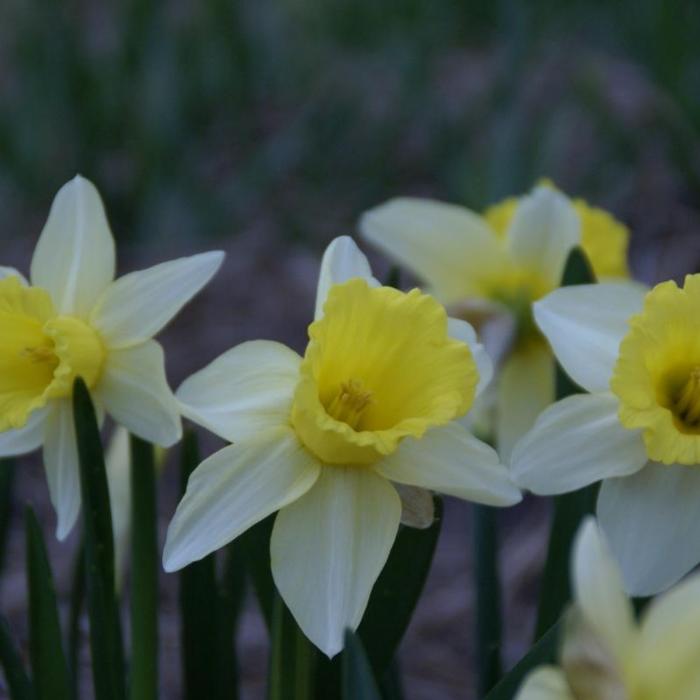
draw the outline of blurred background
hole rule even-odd
[[[504,196],[524,192],[541,176],[551,177],[563,190],[611,210],[632,229],[632,269],[649,283],[700,269],[700,4],[689,0],[632,0],[573,2],[499,0],[489,3],[425,0],[240,0],[177,0],[167,3],[132,0],[110,3],[69,0],[4,0],[0,5],[0,194],[2,262],[25,269],[56,189],[78,172],[93,180],[103,194],[119,249],[121,271],[210,248],[223,248],[229,253],[224,271],[164,336],[173,386],[237,341],[259,337],[282,340],[301,350],[312,308],[318,260],[324,246],[336,235],[354,233],[359,213],[397,193],[432,196],[480,209]],[[403,648],[408,699],[472,698],[471,649],[470,513],[467,506],[449,503],[435,568]],[[503,568],[506,578],[507,660],[514,661],[528,642],[539,567],[544,555],[546,508],[531,501],[502,515]],[[252,602],[244,615],[241,645],[246,698],[263,697],[266,639]],[[178,642],[175,577],[163,576],[164,697],[178,697]],[[19,517],[1,603],[20,638],[26,639],[22,541]],[[19,499],[32,498],[49,529],[53,524],[40,462],[28,460],[19,477]],[[163,478],[162,524],[165,528],[177,498],[177,476],[170,467]],[[60,594],[66,595],[73,541],[54,550]]]

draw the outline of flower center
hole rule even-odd
[[[417,290],[407,293],[384,287],[371,289],[364,280],[357,278],[331,288],[322,318],[309,327],[310,341],[300,369],[300,377],[292,409],[291,421],[301,441],[324,463],[349,465],[373,463],[394,451],[405,436],[420,437],[431,427],[444,424],[466,413],[472,403],[478,378],[478,371],[468,346],[448,337],[446,311],[437,301]]]
[[[681,388],[672,401],[672,410],[675,416],[685,425],[690,428],[700,428],[700,366],[695,365],[692,369],[685,383]]]
[[[23,286],[16,277],[0,280],[0,380],[0,431],[23,427],[31,413],[51,399],[69,397],[75,377],[81,376],[89,387],[93,387],[99,379],[105,355],[103,344],[96,332],[82,320],[72,317],[57,316],[48,293],[44,289]]]
[[[642,312],[629,320],[630,330],[622,341],[610,386],[620,401],[619,417],[623,425],[630,429],[641,429],[648,456],[651,460],[667,464],[700,465],[700,341],[700,318],[696,312],[700,303],[700,275],[688,275],[682,289],[673,282],[659,284],[647,294]]]
[[[334,397],[326,407],[328,415],[351,426],[354,430],[358,430],[365,410],[373,401],[373,393],[365,389],[364,385],[361,380],[350,379],[340,385]]]

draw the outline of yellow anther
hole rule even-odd
[[[686,424],[690,426],[696,426],[700,418],[700,366],[696,366],[691,371],[684,385],[678,394],[673,406],[675,414]]]
[[[359,380],[352,379],[341,384],[335,396],[327,407],[327,413],[337,420],[346,423],[355,429],[358,429],[365,408],[372,403],[372,392],[365,389],[363,382]]]

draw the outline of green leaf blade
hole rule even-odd
[[[74,384],[73,404],[76,435],[78,446],[85,544],[87,603],[90,625],[90,643],[92,656],[93,680],[96,700],[123,700],[125,693],[124,662],[120,620],[115,588],[115,570],[111,510],[102,445],[94,408],[87,387],[79,377]]]
[[[156,472],[153,446],[138,438],[131,436],[131,480],[132,488],[131,519],[132,523],[131,552],[131,665],[129,697],[133,700],[156,700],[158,696],[158,557],[156,503]]]
[[[359,637],[347,629],[345,636],[345,645],[342,658],[342,700],[381,700],[381,696],[370,665],[369,661]]]
[[[27,574],[29,593],[30,649],[32,672],[37,700],[69,700],[72,696],[72,684],[63,648],[59,617],[53,577],[44,540],[40,526],[32,509],[28,507],[25,514]]]

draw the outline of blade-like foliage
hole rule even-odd
[[[114,551],[110,502],[101,439],[94,409],[87,387],[79,377],[74,384],[73,400],[74,416],[79,456],[86,566],[87,604],[90,623],[90,640],[92,659],[93,680],[96,700],[124,700],[125,693],[124,663],[121,630],[115,587]]]
[[[133,700],[155,700],[158,696],[158,558],[156,501],[156,475],[153,446],[132,435],[131,442],[131,526],[131,660],[129,697]]]
[[[372,670],[359,637],[348,630],[345,635],[345,645],[342,657],[342,700],[381,700],[381,696],[375,680],[372,674]]]
[[[553,662],[556,656],[562,623],[558,622],[548,630],[516,665],[510,672],[506,674],[496,686],[486,696],[484,700],[513,700],[525,677],[531,670],[541,665]]]
[[[15,476],[15,462],[11,459],[0,460],[0,575],[5,566],[8,534],[13,502],[12,495]]]
[[[475,586],[476,604],[475,608],[476,678],[478,697],[483,697],[499,680],[502,672],[501,661],[501,590],[498,563],[497,512],[495,508],[483,505],[476,505],[474,511],[474,536]]]
[[[314,689],[314,671],[318,654],[312,643],[304,635],[279,595],[276,594],[273,608],[270,661],[268,676],[268,700],[307,700],[313,697]]]
[[[30,647],[31,666],[37,700],[69,700],[72,696],[72,684],[62,644],[60,624],[53,578],[43,537],[40,526],[33,511],[28,507],[25,514],[26,536],[26,560],[29,595]]]

